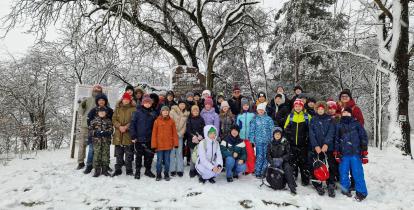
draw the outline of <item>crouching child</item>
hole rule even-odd
[[[246,166],[245,162],[247,158],[246,151],[246,147],[245,143],[239,136],[239,129],[237,125],[233,125],[230,129],[230,134],[225,139],[221,141],[220,147],[223,157],[225,161],[226,172],[227,182],[233,182],[233,178],[238,178],[240,174],[244,173],[246,170]]]
[[[97,116],[91,121],[89,129],[90,135],[92,138],[93,147],[94,151],[93,162],[93,167],[95,171],[93,177],[97,177],[102,174],[106,176],[110,176],[108,171],[109,167],[109,163],[111,138],[113,131],[113,125],[111,119],[107,118],[108,112],[108,108],[104,107],[99,107],[97,111]]]
[[[163,106],[161,109],[161,115],[155,120],[152,133],[151,144],[151,148],[155,150],[157,155],[156,174],[156,181],[160,181],[162,178],[161,174],[162,172],[162,164],[164,164],[164,177],[166,181],[170,180],[169,174],[170,166],[170,158],[171,152],[174,148],[177,149],[179,145],[177,132],[175,123],[173,119],[169,115],[169,110],[168,106]]]
[[[357,120],[352,117],[352,109],[347,107],[342,112],[342,117],[336,128],[336,138],[334,155],[336,160],[339,164],[341,190],[344,195],[351,197],[352,195],[349,189],[350,187],[350,180],[349,176],[350,170],[355,181],[356,193],[355,199],[358,201],[364,200],[368,194],[366,184],[364,178],[364,173],[362,165],[368,163],[367,143],[368,143],[366,131]]]
[[[296,194],[296,185],[293,173],[293,169],[289,162],[291,154],[289,142],[283,137],[283,130],[279,127],[275,127],[273,134],[273,141],[269,145],[267,149],[267,159],[270,167],[278,168],[283,170],[285,179],[292,194]]]
[[[199,175],[199,181],[204,184],[207,180],[214,185],[215,181],[214,178],[218,176],[222,172],[223,161],[219,143],[217,140],[218,133],[217,128],[211,125],[204,126],[204,133],[205,139],[200,142],[197,147],[198,157],[196,163],[196,169]]]

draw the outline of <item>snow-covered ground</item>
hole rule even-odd
[[[217,184],[200,184],[197,179],[190,179],[187,172],[183,178],[174,178],[169,182],[164,181],[160,182],[144,177],[140,181],[124,175],[114,178],[104,177],[94,178],[74,169],[77,162],[73,159],[68,158],[69,150],[46,151],[21,159],[17,158],[11,161],[5,166],[0,166],[0,209],[155,209],[191,209],[195,208],[212,209],[243,209],[249,207],[256,209],[273,209],[277,207],[285,209],[392,209],[414,209],[414,162],[408,158],[401,156],[399,151],[392,147],[382,151],[375,148],[370,148],[370,163],[365,166],[365,174],[369,192],[367,200],[359,203],[338,193],[336,198],[321,197],[310,187],[298,187],[298,195],[293,196],[287,191],[274,191],[266,187],[259,188],[260,181],[251,176],[246,176],[230,184],[226,182],[223,174],[217,180]],[[111,163],[115,163],[112,158]]]

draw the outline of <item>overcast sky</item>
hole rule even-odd
[[[35,36],[32,34],[28,34],[24,32],[28,29],[27,25],[26,27],[18,27],[8,33],[4,39],[0,39],[0,55],[5,55],[9,53],[15,56],[22,55],[26,51],[28,47],[32,46],[35,42]],[[271,10],[280,8],[281,6],[286,0],[258,0],[261,1],[260,5],[265,8]],[[16,0],[0,0],[0,17],[2,17],[9,13],[10,11],[11,2]],[[53,39],[57,37],[56,33],[53,30],[48,33],[47,39]],[[5,32],[0,29],[0,30],[2,36]]]

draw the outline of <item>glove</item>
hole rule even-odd
[[[340,152],[334,151],[333,154],[337,163],[339,164],[341,161],[341,156]]]
[[[97,137],[102,137],[103,131],[98,131],[94,133],[94,136]]]
[[[361,161],[363,164],[367,164],[368,163],[368,159],[367,154],[368,156],[368,151],[364,150],[366,151],[362,151],[361,154]]]
[[[203,140],[203,137],[200,135],[199,134],[197,138],[199,141]]]
[[[276,168],[280,168],[281,167],[283,163],[283,159],[281,158],[273,158],[272,161],[272,166]]]

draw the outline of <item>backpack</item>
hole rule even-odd
[[[265,184],[263,180],[262,181],[262,185],[265,185],[275,190],[281,190],[285,188],[286,184],[286,180],[284,176],[284,171],[278,168],[271,167],[269,166],[266,171],[266,181],[267,181],[269,185]]]
[[[197,144],[194,148],[193,153],[191,155],[191,161],[195,164],[197,161],[199,156],[198,151],[198,147],[202,142],[204,147],[205,152],[207,152],[207,141],[205,140],[203,140],[198,143],[200,144]],[[219,144],[215,144],[218,145],[215,147],[219,147]]]

